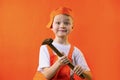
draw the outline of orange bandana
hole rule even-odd
[[[47,26],[47,28],[52,28],[52,24],[55,16],[59,14],[65,14],[71,16],[73,19],[73,14],[71,9],[66,7],[61,7],[59,8],[58,8],[51,12],[50,16],[50,20]]]

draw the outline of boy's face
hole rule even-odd
[[[73,21],[71,17],[67,15],[61,14],[55,16],[53,21],[52,30],[57,37],[65,37],[72,31],[73,25]]]

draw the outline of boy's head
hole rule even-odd
[[[62,7],[58,8],[51,12],[50,16],[50,20],[47,26],[47,28],[52,28],[52,23],[53,25],[54,18],[56,15],[63,14],[69,16],[73,19],[73,14],[71,9],[66,7]]]

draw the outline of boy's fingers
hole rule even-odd
[[[68,58],[65,56],[61,56],[63,57],[59,57],[61,65],[62,64],[68,64],[69,62]]]
[[[80,76],[83,72],[83,69],[82,68],[76,73]]]
[[[83,69],[78,73],[79,77],[84,71]]]
[[[80,76],[83,72],[84,70],[81,68],[83,67],[77,66],[73,69],[76,74]]]

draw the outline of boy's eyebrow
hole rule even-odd
[[[64,20],[70,21],[70,19],[66,19]]]
[[[70,21],[70,19],[64,19],[64,21]],[[56,21],[59,21],[59,19],[56,19]]]

